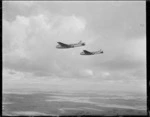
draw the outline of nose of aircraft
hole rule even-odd
[[[80,55],[84,55],[84,52],[81,52]]]
[[[56,48],[60,48],[60,45],[57,45]]]

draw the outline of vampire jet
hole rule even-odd
[[[79,54],[82,55],[91,55],[98,54],[102,54],[104,52],[101,50],[93,52],[90,52],[86,50],[82,50],[84,51]]]
[[[79,43],[73,44],[65,44],[61,42],[57,42],[59,45],[56,46],[56,48],[61,49],[73,48],[76,47],[85,46],[85,42],[84,44],[81,40]]]

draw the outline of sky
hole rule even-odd
[[[92,90],[121,91],[126,92],[124,91],[142,92],[146,93],[146,18],[145,1],[106,1],[108,2],[100,1],[3,1],[2,35],[3,37],[2,41],[3,45],[3,89],[10,89],[14,88],[16,89],[25,88],[34,89],[57,90]],[[77,43],[81,40],[86,43],[86,46],[68,49],[56,49],[57,42],[62,42],[68,44]],[[84,56],[79,54],[84,50],[93,51],[101,50],[101,49],[105,52],[102,54],[91,56]]]

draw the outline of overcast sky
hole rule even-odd
[[[128,1],[70,1],[72,2],[64,1],[3,1],[3,88],[19,88],[27,87],[31,88],[60,89],[91,90],[110,90],[133,91],[137,91],[146,92],[146,22],[145,1],[138,1],[134,2]],[[87,46],[69,49],[55,49],[58,41],[68,44],[77,43],[81,40],[86,43]],[[80,52],[85,49],[91,51],[103,50],[105,54],[101,54],[92,56],[81,56]]]

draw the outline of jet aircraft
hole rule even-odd
[[[82,55],[91,55],[98,54],[102,54],[104,52],[101,50],[93,52],[90,52],[86,50],[82,50],[84,51],[79,54]]]
[[[57,42],[59,45],[56,46],[56,48],[61,49],[73,48],[76,47],[85,46],[85,42],[84,44],[81,40],[79,43],[73,44],[65,44],[61,42]]]

